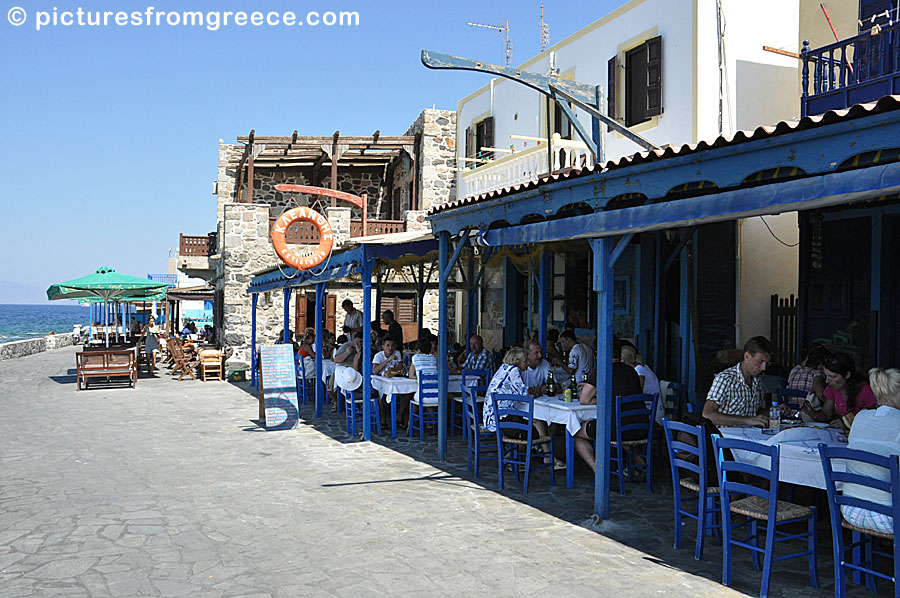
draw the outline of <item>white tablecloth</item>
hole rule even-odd
[[[725,427],[719,429],[725,438],[736,438],[748,440],[767,445],[777,443],[780,447],[780,481],[823,489],[825,488],[824,474],[817,447],[820,442],[830,446],[846,446],[846,442],[841,442],[838,438],[843,436],[840,430],[829,428],[821,428],[805,426],[783,430],[775,435],[767,435],[761,428]],[[733,451],[736,460],[750,464],[769,467],[768,458],[744,451]],[[841,470],[842,461],[834,462],[836,469]]]
[[[582,422],[596,419],[597,405],[582,405],[578,401],[566,402],[559,397],[542,396],[534,400],[534,417],[549,423],[565,424],[568,434],[575,435],[581,427]]]
[[[371,380],[372,388],[384,394],[388,403],[392,401],[393,394],[417,394],[418,388],[418,380],[400,376],[388,377],[377,375],[372,375]],[[461,392],[462,375],[450,375],[449,379],[448,392]],[[427,406],[438,405],[436,400],[424,402]]]
[[[326,380],[334,374],[336,365],[334,361],[330,360],[322,360],[322,375],[324,380]]]

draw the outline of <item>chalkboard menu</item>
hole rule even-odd
[[[261,376],[260,385],[260,397],[264,411],[264,425],[267,430],[283,430],[296,428],[299,419],[296,380],[296,370],[292,345],[287,344],[265,345],[260,347]]]

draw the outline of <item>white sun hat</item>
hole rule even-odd
[[[348,391],[354,391],[360,387],[362,383],[362,377],[361,373],[350,367],[342,366],[337,366],[335,370],[335,384],[341,388]]]

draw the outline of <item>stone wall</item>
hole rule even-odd
[[[456,137],[456,112],[448,110],[425,109],[405,134],[409,135],[422,134],[421,142],[420,161],[417,174],[417,210],[426,211],[437,205],[441,205],[456,198]]]
[[[73,345],[75,340],[70,332],[65,334],[58,334],[42,337],[0,344],[0,361],[22,357]]]

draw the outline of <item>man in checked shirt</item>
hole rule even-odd
[[[759,378],[764,372],[773,355],[773,348],[769,340],[761,336],[756,336],[746,342],[742,361],[716,375],[714,379],[701,414],[718,426],[728,426],[749,425],[759,427],[768,427],[768,417]]]

